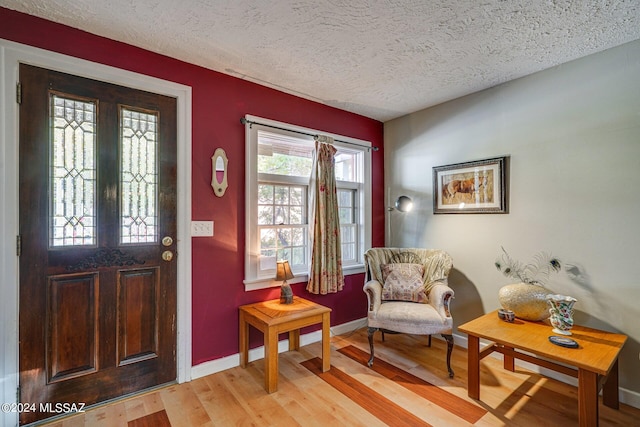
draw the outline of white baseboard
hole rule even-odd
[[[362,328],[367,326],[367,318],[362,318],[332,327],[331,330],[332,335],[342,335]]]
[[[196,379],[208,375],[239,366],[239,354],[235,354],[230,356],[197,365],[192,367],[191,374],[192,379]],[[542,375],[577,387],[577,379],[521,360],[516,359],[516,363],[523,368]],[[367,318],[363,318],[335,326],[331,328],[331,336],[344,334],[361,328],[366,326],[367,322]],[[640,393],[619,387],[619,396],[620,402],[636,408],[640,409]],[[308,334],[301,335],[300,340],[300,345],[302,346],[321,341],[321,331],[316,331]],[[249,362],[264,358],[264,346],[249,350]],[[468,345],[467,335],[454,334],[455,344],[466,349]],[[279,341],[278,350],[279,353],[288,351],[288,340]],[[502,356],[497,353],[492,353],[491,357],[502,360]],[[437,339],[444,339],[439,335],[432,336]],[[486,342],[481,340],[481,344]]]
[[[239,354],[236,354],[196,365],[191,368],[191,378],[195,379],[235,367],[239,366]],[[329,328],[331,336],[344,334],[361,328],[366,326],[367,322],[366,318],[362,318]],[[320,330],[309,333],[300,336],[300,345],[302,346],[321,341],[323,336]],[[264,345],[250,350],[249,349],[248,361],[250,362],[264,358]],[[278,352],[280,353],[288,351],[288,338],[278,342]]]

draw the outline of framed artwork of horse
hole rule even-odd
[[[433,192],[434,214],[473,213],[508,213],[508,185],[507,180],[508,156],[494,158],[441,166],[433,167]]]

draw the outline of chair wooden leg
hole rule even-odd
[[[428,335],[428,347],[431,347],[432,341],[431,343],[432,336],[430,335]]]
[[[370,349],[370,358],[368,362],[368,366],[370,367],[373,365],[374,357],[374,346],[373,337],[374,333],[379,329],[370,327],[368,329],[368,338]]]
[[[448,373],[449,371],[449,377],[452,378],[454,377],[454,372],[451,367],[451,355],[454,345],[454,340],[452,335],[450,334],[442,334],[443,338],[444,337],[447,342],[447,360],[446,358]]]

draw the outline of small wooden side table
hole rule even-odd
[[[240,366],[245,368],[248,361],[249,339],[249,324],[264,333],[265,363],[265,388],[268,393],[276,392],[278,384],[278,337],[280,333],[289,332],[289,350],[298,350],[300,346],[300,328],[316,324],[322,323],[322,372],[330,370],[330,315],[331,309],[299,297],[294,297],[292,304],[280,304],[279,299],[239,306],[239,344]]]
[[[495,351],[503,354],[503,367],[511,372],[515,370],[514,359],[520,359],[573,377],[578,379],[578,406],[579,426],[584,427],[599,426],[598,394],[602,387],[604,405],[615,409],[619,408],[618,385],[618,356],[628,336],[576,325],[572,329],[572,338],[579,344],[579,348],[564,348],[551,343],[547,337],[554,335],[551,325],[547,322],[534,322],[516,318],[514,322],[510,323],[500,320],[495,311],[458,326],[458,330],[468,334],[468,396],[476,400],[480,400],[480,360]],[[480,349],[480,337],[492,342]]]

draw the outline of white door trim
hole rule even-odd
[[[18,307],[19,271],[16,253],[16,237],[18,233],[18,143],[19,139],[18,110],[15,93],[20,62],[36,66],[170,96],[177,98],[177,163],[177,218],[177,278],[178,282],[177,305],[177,361],[178,383],[191,380],[192,335],[191,316],[191,239],[190,230],[191,208],[191,153],[192,91],[191,87],[40,49],[0,39],[0,237],[0,347],[0,403],[16,402],[16,392],[18,384]],[[18,425],[18,414],[0,412],[0,426]]]

